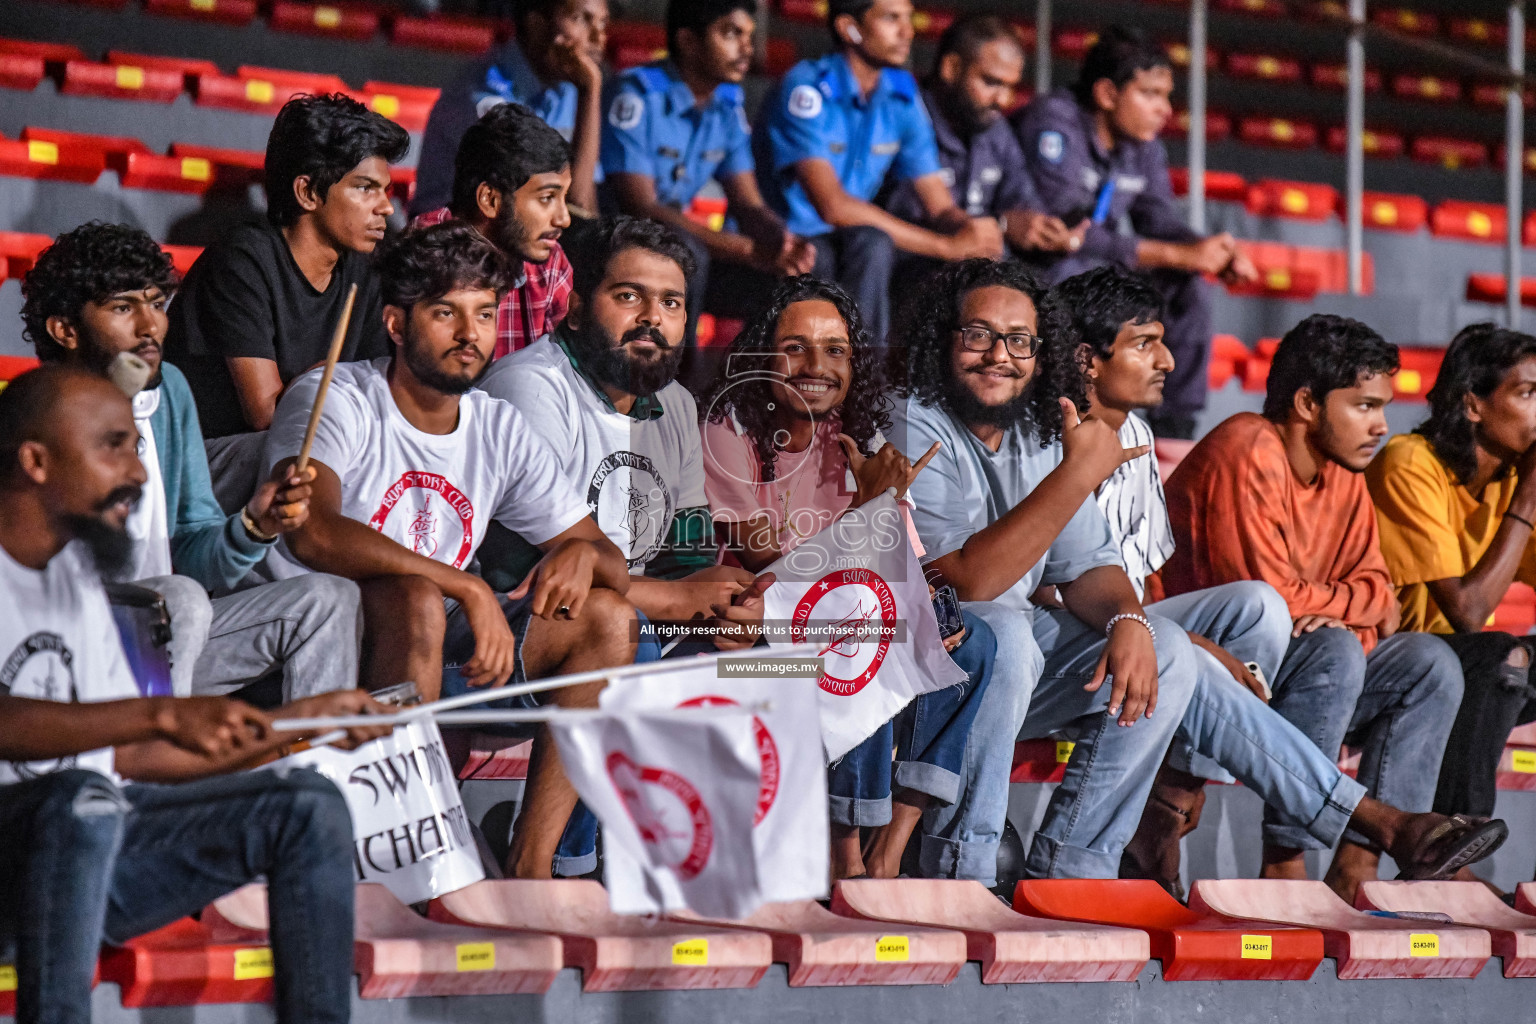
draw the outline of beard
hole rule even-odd
[[[533,262],[527,255],[528,248],[533,239],[531,234],[517,218],[510,202],[504,203],[496,218],[488,227],[487,235],[492,244],[508,257],[525,262]]]
[[[990,108],[978,109],[971,105],[960,90],[941,90],[938,97],[940,110],[957,134],[967,138],[977,135],[995,123],[1001,115],[995,110]]]
[[[582,368],[601,384],[638,396],[653,394],[675,380],[684,354],[681,345],[670,345],[656,328],[634,327],[617,340],[599,325],[589,322],[580,329],[571,333]],[[657,346],[659,354],[655,359],[633,357],[625,347],[627,343],[646,338]]]
[[[963,384],[957,375],[951,375],[945,384],[944,401],[951,411],[965,424],[992,426],[1006,429],[1018,424],[1028,428],[1033,426],[1030,408],[1037,382],[1032,379],[1020,394],[1006,402],[998,405],[990,405],[979,400],[973,392]]]
[[[64,516],[64,523],[73,537],[84,542],[90,551],[98,573],[105,578],[114,579],[131,566],[136,545],[125,528],[114,526],[102,517],[105,510],[126,498],[137,502],[143,493],[141,487],[125,486],[112,491],[98,506],[96,514],[86,515],[76,514]]]
[[[423,383],[445,395],[461,395],[472,389],[489,368],[490,360],[484,361],[477,372],[468,377],[452,374],[443,369],[441,360],[436,360],[425,350],[425,346],[419,345],[408,329],[402,349],[405,363],[415,377]]]

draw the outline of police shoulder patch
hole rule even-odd
[[[1038,150],[1041,157],[1051,163],[1058,163],[1062,160],[1064,153],[1064,138],[1059,131],[1049,130],[1041,133],[1038,139]]]
[[[807,84],[797,85],[791,92],[788,101],[788,110],[791,115],[803,119],[813,119],[821,113],[823,105],[823,99],[821,94],[814,86]]]
[[[640,124],[644,113],[644,98],[631,92],[620,92],[614,98],[609,110],[608,119],[610,124],[617,129],[623,131],[632,130]]]

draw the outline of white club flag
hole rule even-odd
[[[753,843],[760,898],[764,903],[826,897],[829,871],[829,829],[825,770],[818,716],[818,688],[816,678],[787,678],[754,673],[753,667],[764,660],[754,656],[729,655],[658,663],[657,672],[616,678],[601,695],[604,710],[655,710],[714,705],[767,705],[753,714],[752,725],[760,762],[759,786],[754,807]],[[675,879],[659,878],[659,889],[642,884],[642,864],[623,847],[612,845],[605,852],[605,875],[615,911],[627,913],[658,913],[681,908],[686,903]]]
[[[751,713],[630,712],[553,718],[548,723],[570,782],[603,826],[608,857],[621,847],[639,868],[638,887],[626,892],[609,885],[611,907],[618,913],[646,913],[665,905],[668,893],[684,907],[706,916],[735,918],[747,915],[761,903],[752,833],[760,781],[758,746]]]
[[[765,634],[771,646],[812,642],[825,660],[820,682],[820,721],[827,760],[841,758],[918,696],[965,681],[966,675],[944,651],[925,576],[910,545],[896,500],[884,495],[841,517],[767,568],[777,577],[765,594]]]

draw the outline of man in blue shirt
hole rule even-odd
[[[1167,54],[1136,32],[1112,25],[1086,56],[1077,85],[1036,98],[1014,122],[1030,171],[1045,210],[1071,224],[1090,221],[1080,248],[1051,267],[1050,278],[1056,282],[1108,262],[1147,272],[1165,300],[1165,340],[1177,366],[1167,379],[1163,405],[1150,415],[1154,432],[1162,437],[1191,438],[1206,395],[1207,358],[1211,333],[1210,293],[1202,275],[1216,275],[1230,281],[1256,280],[1257,272],[1227,232],[1202,237],[1188,228],[1174,203],[1165,150],[1158,137],[1171,115],[1172,70]]]
[[[921,94],[933,123],[942,171],[955,204],[971,217],[996,217],[1003,227],[1005,238],[1015,252],[1066,253],[1080,246],[1087,221],[1071,230],[1061,219],[1046,212],[1028,174],[1017,137],[1003,115],[1012,106],[1025,72],[1025,52],[1013,28],[995,15],[965,17],[947,28],[939,42],[933,71]],[[903,182],[886,200],[886,209],[906,220],[924,224],[928,213],[912,184]]]
[[[1004,248],[998,223],[990,218],[970,218],[955,204],[942,175],[932,128],[913,75],[901,69],[910,55],[913,32],[910,0],[831,0],[828,17],[837,52],[797,64],[764,102],[756,145],[759,180],[770,203],[786,220],[790,230],[811,240],[817,251],[816,275],[836,280],[855,298],[873,337],[883,339],[888,328],[890,276],[896,249],[943,260],[999,256]],[[932,226],[919,227],[892,215],[873,203],[888,173],[913,184]]]
[[[772,286],[762,277],[807,274],[814,268],[816,252],[809,243],[786,229],[783,219],[766,206],[757,184],[741,84],[750,66],[755,28],[753,0],[671,0],[666,10],[669,58],[619,75],[606,106],[601,155],[606,185],[620,212],[663,222],[674,229],[695,255],[697,270],[688,287],[689,323],[686,343],[690,344],[709,282],[715,285],[709,307],[724,312],[745,312],[741,299],[766,293]],[[737,231],[700,224],[682,212],[712,179],[724,190]],[[750,270],[747,274],[722,274],[715,261]]]
[[[424,134],[415,193],[410,210],[413,217],[447,206],[452,198],[455,154],[464,133],[491,107],[508,101],[528,106],[572,145],[570,198],[573,204],[596,211],[601,112],[602,63],[609,15],[607,0],[518,0],[515,18],[516,36],[470,66],[444,88],[431,113]]]

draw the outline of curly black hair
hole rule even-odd
[[[47,321],[53,317],[76,320],[89,302],[99,302],[118,293],[157,288],[168,297],[175,290],[179,279],[169,256],[142,229],[93,221],[64,234],[43,250],[22,281],[24,337],[34,345],[39,359],[45,362],[63,362],[69,353],[48,334]]]
[[[1505,375],[1523,360],[1536,355],[1536,337],[1484,322],[1467,326],[1457,334],[1445,352],[1435,384],[1428,393],[1429,417],[1414,431],[1428,440],[1436,455],[1460,481],[1470,480],[1476,473],[1476,428],[1466,415],[1465,398],[1469,393],[1485,400],[1492,395]]]
[[[852,350],[848,391],[838,411],[840,431],[849,435],[864,454],[869,455],[872,438],[890,428],[889,390],[883,371],[884,357],[874,347],[855,302],[839,285],[808,276],[790,277],[779,284],[764,307],[753,316],[728,347],[723,360],[724,373],[715,381],[706,409],[709,422],[721,422],[732,415],[752,439],[760,462],[763,482],[775,479],[775,461],[779,450],[772,438],[780,426],[771,413],[773,402],[769,380],[758,374],[738,384],[732,366],[759,361],[740,357],[774,352],[777,327],[787,309],[798,302],[822,300],[834,305],[847,328]]]
[[[896,315],[890,341],[890,373],[903,393],[926,405],[937,405],[957,413],[952,395],[960,383],[952,378],[950,359],[965,297],[976,289],[997,285],[1027,294],[1035,306],[1041,345],[1035,357],[1035,371],[1029,386],[1024,425],[1045,448],[1060,438],[1064,425],[1058,398],[1066,397],[1085,413],[1088,407],[1086,374],[1078,352],[1078,337],[1069,313],[1060,306],[1035,272],[1019,261],[975,258],[946,265],[921,282]]]
[[[1329,314],[1313,314],[1302,320],[1283,337],[1272,359],[1262,414],[1272,422],[1283,423],[1289,418],[1296,392],[1308,389],[1314,401],[1321,404],[1332,390],[1356,387],[1362,377],[1395,373],[1399,367],[1399,350],[1368,325],[1350,318]]]
[[[390,164],[398,163],[409,150],[410,139],[407,130],[342,93],[326,95],[303,95],[292,98],[278,112],[269,135],[264,162],[264,188],[268,204],[267,219],[276,227],[292,226],[304,212],[293,193],[293,181],[307,175],[315,194],[325,199],[330,189],[363,161],[377,155]]]
[[[697,264],[692,252],[673,230],[657,221],[626,215],[617,215],[586,224],[581,231],[571,233],[564,241],[565,252],[573,267],[573,291],[584,300],[588,300],[602,282],[613,259],[622,252],[632,249],[646,250],[676,263],[686,279],[691,281],[695,276]]]
[[[1081,344],[1086,345],[1093,355],[1106,360],[1112,358],[1116,336],[1125,325],[1142,325],[1163,321],[1164,305],[1162,297],[1146,278],[1113,265],[1104,265],[1074,276],[1057,284],[1051,293],[1059,305],[1070,313]]]
[[[435,300],[456,290],[470,288],[493,289],[500,297],[511,287],[512,274],[502,253],[479,232],[462,222],[450,221],[438,225],[409,229],[388,243],[375,259],[375,270],[379,276],[383,303],[409,311],[418,302]]]

